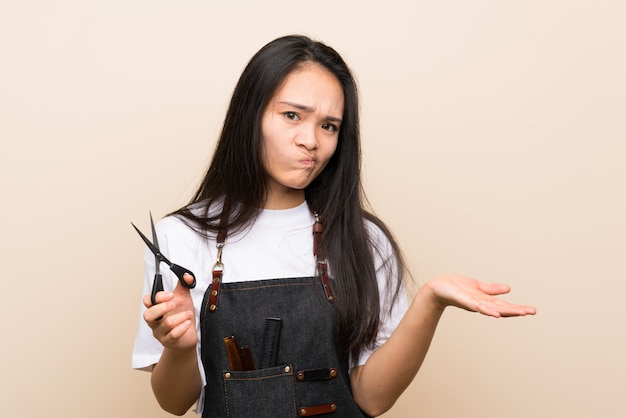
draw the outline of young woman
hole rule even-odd
[[[360,149],[357,86],[347,66],[332,48],[302,36],[287,36],[266,44],[250,61],[236,86],[212,162],[200,186],[189,204],[157,223],[159,247],[168,258],[196,273],[197,286],[191,290],[177,283],[177,277],[163,273],[166,291],[158,293],[153,305],[149,293],[155,269],[153,255],[147,252],[144,309],[135,345],[132,367],[152,370],[152,388],[160,405],[171,413],[183,415],[195,402],[204,417],[286,417],[330,414],[340,417],[377,416],[388,410],[413,379],[425,357],[439,319],[447,305],[496,317],[535,314],[534,308],[505,302],[494,296],[510,291],[506,285],[485,283],[458,276],[442,276],[423,285],[409,301],[405,291],[405,267],[397,243],[383,223],[366,210],[360,180]]]

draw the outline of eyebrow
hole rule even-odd
[[[279,103],[289,105],[302,110],[306,112],[311,112],[315,111],[315,108],[313,107],[308,106],[288,101],[279,101]],[[328,115],[325,118],[326,120],[334,122],[341,123],[343,119]]]

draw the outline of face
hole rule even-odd
[[[270,101],[262,118],[262,131],[264,151],[264,167],[268,176],[268,203],[265,208],[284,208],[296,206],[304,201],[304,190],[322,171],[335,151],[344,108],[344,97],[342,88],[337,78],[326,69],[316,64],[305,64],[287,76],[282,86]]]

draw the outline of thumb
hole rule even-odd
[[[479,282],[479,289],[485,293],[491,295],[500,295],[505,294],[510,292],[510,288],[508,285],[499,283],[485,283]]]
[[[194,287],[193,284],[195,280],[194,276],[191,274],[184,274],[182,279],[177,282],[173,292],[173,301],[175,301],[176,306],[176,310],[182,312],[182,311],[195,312],[193,297],[191,293],[190,288]]]
[[[194,284],[195,280],[194,276],[188,273],[184,273],[183,278],[181,281],[179,278],[179,280],[176,284],[174,291],[175,293],[184,294],[189,294],[190,292],[190,288],[194,287]]]
[[[195,279],[192,275],[188,273],[184,273],[183,278],[183,279],[187,285],[192,286],[194,283]]]

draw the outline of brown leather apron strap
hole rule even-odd
[[[296,380],[300,382],[318,380],[324,380],[333,379],[338,376],[338,372],[337,368],[321,368],[323,369],[318,369],[298,371],[296,374]]]
[[[328,276],[328,269],[326,257],[322,241],[323,225],[320,216],[317,211],[314,211],[315,222],[313,226],[314,244],[314,257],[315,255],[318,274],[320,275],[326,296],[329,302],[334,302],[334,297]]]
[[[224,265],[222,261],[222,252],[227,235],[227,226],[230,213],[230,202],[228,198],[225,198],[221,215],[219,229],[216,240],[217,254],[216,261],[212,269],[212,287],[209,296],[209,312],[213,313],[217,310],[219,293],[224,270]]]
[[[335,413],[337,410],[337,405],[334,403],[325,404],[321,405],[300,407],[298,411],[299,416],[302,417],[313,416],[331,413]]]
[[[230,202],[226,198],[220,219],[220,225],[216,241],[217,253],[216,261],[212,269],[212,287],[209,296],[209,312],[212,313],[217,310],[219,293],[224,270],[224,265],[222,261],[222,252],[227,235],[227,225],[230,212]],[[335,299],[330,284],[328,273],[328,267],[325,253],[323,249],[322,241],[323,225],[320,217],[317,211],[314,211],[315,222],[313,226],[314,246],[313,252],[315,257],[317,271],[321,278],[323,287],[328,301],[332,303]]]

